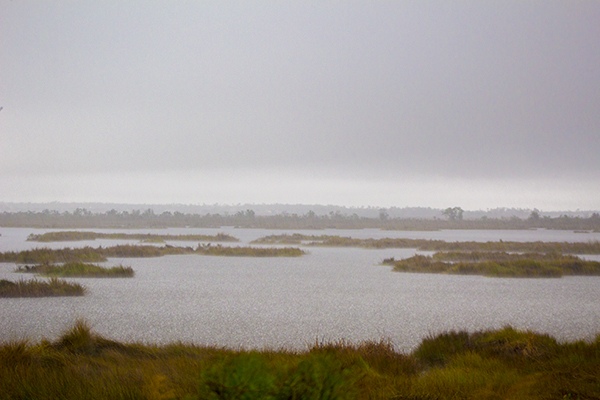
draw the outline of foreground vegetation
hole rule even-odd
[[[104,233],[81,231],[58,231],[56,232],[49,232],[42,234],[30,234],[27,239],[28,241],[47,242],[78,241],[102,239],[125,240],[139,240],[145,242],[149,242],[160,243],[166,241],[197,241],[220,242],[239,242],[239,239],[224,233],[219,233],[215,235],[171,235],[167,234],[161,235],[157,234],[127,233]]]
[[[95,248],[87,246],[82,248],[69,248],[57,249],[41,248],[16,252],[8,252],[0,253],[0,262],[8,262],[20,264],[52,264],[76,262],[90,263],[106,261],[109,257],[128,258],[158,257],[168,255],[194,254],[199,255],[228,256],[269,257],[294,257],[306,254],[306,252],[296,248],[232,247],[218,245],[214,246],[207,244],[200,245],[196,248],[189,247],[140,245],[119,245],[105,248],[101,247]]]
[[[30,266],[26,265],[17,267],[16,272],[27,273],[34,273],[45,276],[54,277],[82,277],[105,278],[130,277],[134,277],[134,271],[131,267],[127,267],[120,265],[108,268],[93,264],[77,262],[71,262],[60,265],[44,264],[38,264]]]
[[[593,342],[559,343],[550,336],[506,328],[499,330],[475,332],[450,332],[426,338],[415,351],[409,354],[396,352],[390,342],[381,342],[317,344],[307,351],[248,351],[178,344],[159,346],[117,342],[95,335],[85,323],[79,322],[54,342],[31,343],[23,340],[0,345],[0,392],[5,399],[333,399],[600,399],[600,337]]]
[[[371,239],[360,239],[330,235],[305,235],[296,233],[291,235],[286,234],[278,235],[272,235],[261,238],[251,242],[257,244],[294,244],[310,246],[339,247],[357,247],[374,249],[397,248],[412,248],[424,251],[444,251],[517,252],[559,253],[576,254],[600,254],[600,242],[596,241],[584,242],[519,242],[505,241],[481,242],[470,241],[462,242],[448,242],[440,240],[393,238]]]
[[[57,278],[51,278],[49,281],[33,279],[34,280],[21,280],[16,282],[5,280],[0,280],[0,298],[13,297],[42,297],[65,296],[81,296],[85,294],[86,289],[78,283],[73,283],[64,281]],[[0,358],[3,356],[0,352]]]
[[[600,262],[594,261],[585,261],[573,256],[565,256],[558,254],[539,254],[535,253],[521,254],[497,253],[467,253],[456,252],[452,253],[437,253],[431,256],[416,255],[407,259],[397,260],[391,258],[383,260],[382,264],[393,266],[393,271],[399,272],[456,274],[469,275],[481,275],[491,277],[561,277],[565,275],[600,275]]]

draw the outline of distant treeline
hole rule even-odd
[[[79,208],[72,212],[62,212],[47,210],[39,212],[0,212],[0,227],[60,228],[165,228],[172,227],[217,228],[225,226],[234,226],[242,228],[283,229],[352,229],[375,228],[390,230],[429,230],[452,229],[532,229],[539,228],[590,231],[600,231],[600,214],[594,213],[590,217],[570,216],[565,215],[554,218],[540,215],[537,211],[533,211],[529,217],[463,219],[463,210],[457,207],[444,210],[438,218],[427,219],[393,218],[383,208],[377,218],[361,217],[356,214],[348,215],[337,212],[321,215],[311,211],[303,215],[284,213],[276,215],[260,216],[250,209],[232,214],[188,214],[168,211],[158,214],[151,209],[118,212],[114,210],[103,213],[93,213],[88,210]]]

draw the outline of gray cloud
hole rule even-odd
[[[600,178],[600,114],[597,110],[600,100],[600,5],[596,2],[358,2],[336,3],[306,2],[162,2],[50,3],[0,2],[0,82],[0,100],[5,108],[0,114],[0,174],[4,177],[50,174],[207,173],[222,171],[263,171],[342,180],[447,179],[499,181],[509,179],[528,181],[553,179],[594,181]]]

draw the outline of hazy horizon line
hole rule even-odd
[[[4,201],[0,201],[0,206],[38,206],[53,205],[72,206],[78,208],[85,205],[94,205],[128,207],[141,207],[147,209],[152,206],[165,207],[171,206],[180,207],[220,207],[224,208],[249,207],[300,207],[304,208],[309,207],[347,209],[360,209],[383,210],[395,209],[402,210],[418,209],[431,210],[443,210],[447,208],[459,207],[465,212],[479,212],[508,211],[512,210],[519,211],[534,211],[549,213],[592,213],[600,211],[595,209],[544,209],[536,207],[503,207],[479,208],[475,209],[465,208],[458,204],[453,204],[446,207],[421,206],[417,205],[390,206],[372,205],[351,206],[342,204],[324,203],[287,203],[283,202],[265,203],[254,203],[250,202],[244,203],[195,203],[173,202],[168,203],[152,202],[124,202],[90,201],[32,201],[26,202]]]

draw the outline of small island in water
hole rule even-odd
[[[39,280],[35,279],[27,280],[20,280],[15,282],[7,280],[0,280],[0,298],[19,297],[45,297],[68,296],[81,296],[85,294],[86,290],[83,286],[77,283],[68,282],[57,278],[52,278],[49,280]],[[0,359],[3,357],[0,354]]]
[[[197,234],[179,235],[161,234],[125,233],[103,233],[84,231],[57,231],[41,234],[30,234],[26,241],[47,242],[80,241],[86,241],[100,239],[125,240],[138,240],[149,243],[162,243],[166,241],[194,241],[217,242],[239,242],[239,239],[224,233],[219,233],[215,235],[201,235]]]
[[[111,257],[126,258],[135,258],[158,257],[169,255],[182,255],[186,254],[220,256],[247,257],[299,257],[308,253],[298,248],[284,247],[254,247],[246,246],[242,248],[208,244],[200,244],[195,248],[166,245],[162,246],[144,245],[119,245],[108,247],[101,247],[95,248],[88,246],[80,248],[65,248],[59,249],[41,248],[19,251],[0,252],[0,262],[7,262],[21,264],[62,263],[75,262],[102,262]]]
[[[60,265],[47,264],[47,263],[42,264],[18,266],[15,272],[26,273],[35,273],[43,276],[54,277],[82,277],[105,278],[130,277],[134,277],[134,271],[131,267],[127,267],[120,265],[108,268],[93,264],[78,262],[70,262]]]
[[[393,265],[393,271],[398,272],[455,274],[464,275],[481,275],[489,277],[499,277],[544,278],[553,277],[557,278],[567,275],[600,275],[600,262],[582,260],[575,256],[552,253],[548,254],[531,253],[521,254],[512,254],[504,252],[460,252],[442,253],[438,252],[432,256],[416,255],[406,259],[396,260],[392,258],[383,260],[382,265]]]

